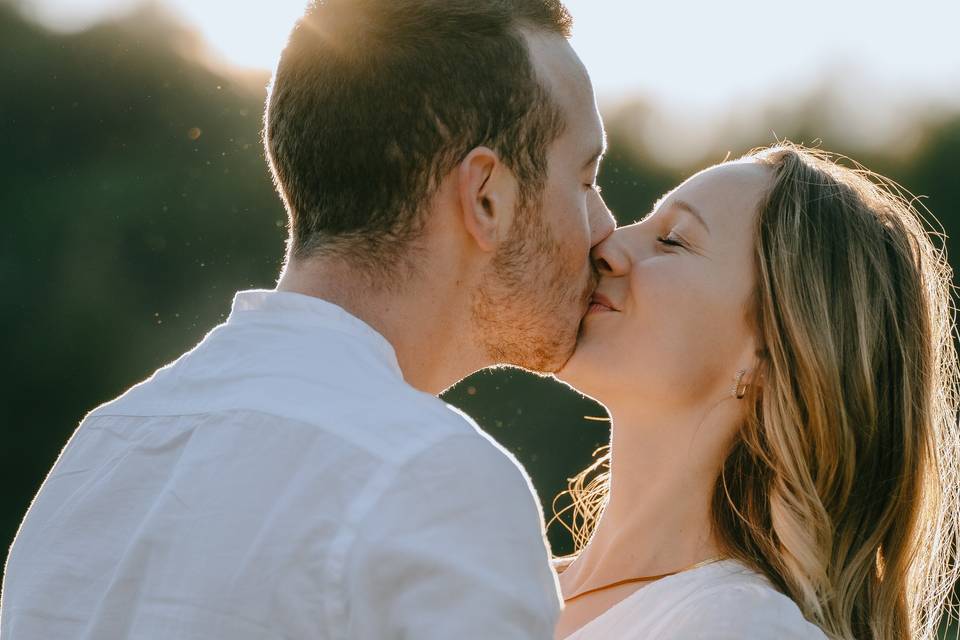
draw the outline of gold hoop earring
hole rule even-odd
[[[731,396],[737,399],[742,399],[745,397],[747,388],[750,384],[746,383],[742,383],[742,381],[747,372],[745,369],[739,371],[735,377],[733,386],[731,390]]]

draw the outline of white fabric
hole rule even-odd
[[[367,325],[334,305],[298,294],[259,291],[238,293],[230,318],[179,360],[86,417],[59,457],[23,521],[6,565],[0,613],[1,640],[142,640],[551,639],[559,608],[558,585],[548,562],[542,516],[528,480],[515,461],[461,413],[404,383],[391,344]]]
[[[765,578],[737,562],[728,560],[708,565],[659,580],[637,591],[565,639],[568,640],[826,640],[824,633],[816,626],[806,621],[793,601],[773,588]]]

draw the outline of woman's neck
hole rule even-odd
[[[711,506],[716,482],[737,419],[729,408],[718,405],[708,410],[698,408],[685,411],[671,410],[668,416],[639,411],[632,407],[612,407],[611,476],[609,500],[589,544],[561,578],[565,594],[635,577],[668,573],[718,555],[719,547],[712,533]]]

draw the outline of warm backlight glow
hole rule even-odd
[[[878,87],[889,86],[891,93],[939,100],[956,100],[960,92],[960,47],[955,46],[955,30],[960,21],[960,2],[914,0],[907,5],[863,0],[809,0],[797,6],[760,0],[644,2],[601,0],[565,0],[575,19],[575,46],[589,68],[601,98],[614,99],[624,95],[640,95],[664,104],[716,108],[764,93],[809,87],[831,70],[847,71],[853,84],[869,82]],[[307,0],[159,0],[202,31],[214,52],[237,65],[269,69],[274,66],[289,30]],[[81,26],[106,15],[129,9],[138,0],[29,0],[26,9],[47,23],[64,27]]]
[[[305,0],[278,0],[246,2],[237,2],[233,0],[166,0],[168,4],[187,20],[199,27],[214,51],[236,65],[271,69],[275,66],[289,31],[306,4]]]
[[[914,0],[907,5],[873,0],[808,0],[796,6],[762,0],[639,2],[604,0],[565,0],[575,19],[573,44],[589,69],[606,115],[614,114],[620,102],[637,98],[653,108],[652,115],[634,126],[635,137],[665,162],[687,162],[687,158],[670,156],[685,148],[697,153],[725,131],[752,126],[770,105],[787,109],[820,91],[833,99],[823,107],[831,121],[842,124],[844,139],[874,147],[903,144],[917,120],[960,109],[960,47],[956,46],[956,25],[960,23],[960,1]],[[212,56],[235,65],[270,70],[276,65],[288,33],[308,0],[150,0],[161,3],[200,31],[207,41]],[[96,20],[130,10],[139,0],[27,0],[21,6],[39,20],[59,29],[79,29]],[[776,130],[762,131],[756,143],[772,143]],[[817,133],[829,139],[830,129]]]

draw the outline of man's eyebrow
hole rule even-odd
[[[704,218],[697,208],[685,201],[679,199],[672,202],[671,206],[684,210],[692,215],[701,223],[709,234],[710,230]]]
[[[606,154],[607,150],[607,143],[606,134],[604,131],[603,139],[600,145],[585,164],[583,168],[585,169],[589,168]]]
[[[585,169],[591,168],[597,161],[601,159],[605,152],[605,149],[599,149],[594,152],[583,166],[584,170]]]

